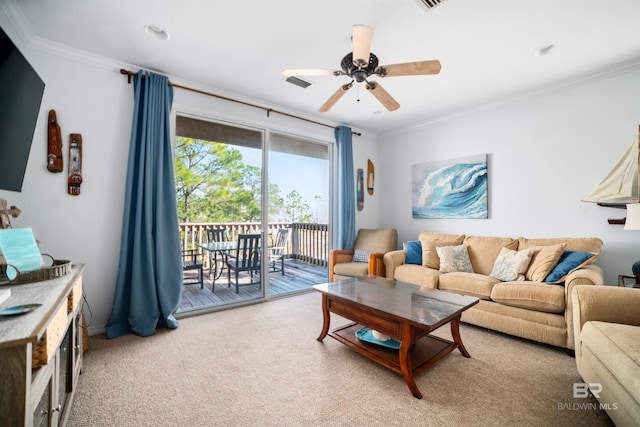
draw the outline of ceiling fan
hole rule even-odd
[[[370,91],[387,110],[395,112],[401,105],[377,82],[367,80],[369,76],[385,77],[438,74],[441,68],[439,60],[431,60],[379,66],[377,55],[370,52],[373,31],[370,27],[362,25],[353,25],[352,30],[352,37],[353,51],[344,56],[341,62],[341,70],[321,69],[287,69],[282,73],[286,76],[321,75],[347,76],[351,78],[350,82],[341,86],[319,109],[320,112],[327,112],[353,85],[354,81],[358,83],[365,82],[366,89]]]

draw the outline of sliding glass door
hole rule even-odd
[[[310,285],[326,281],[327,271],[330,145],[303,140],[298,137],[227,123],[216,122],[194,117],[178,116],[176,122],[175,161],[176,190],[181,239],[184,249],[194,249],[201,255],[204,266],[204,285],[185,285],[180,312],[195,311],[309,290]],[[244,235],[259,235],[257,263],[246,265],[245,251],[237,249]]]

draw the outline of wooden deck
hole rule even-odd
[[[257,284],[253,285],[240,286],[239,293],[236,293],[233,281],[233,273],[231,287],[227,287],[227,270],[223,271],[222,275],[215,283],[215,291],[212,293],[212,280],[205,269],[205,277],[204,288],[200,290],[200,285],[184,285],[182,299],[178,313],[207,308],[216,307],[261,298],[262,294],[261,286]],[[315,265],[303,261],[293,260],[286,260],[284,277],[280,271],[269,272],[269,297],[304,291],[310,289],[311,285],[328,282],[328,277],[327,267]],[[240,284],[249,282],[249,274],[241,274]],[[254,275],[254,281],[258,280],[259,276]]]

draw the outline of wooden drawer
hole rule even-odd
[[[68,317],[67,308],[67,304],[62,304],[47,327],[45,332],[41,339],[34,345],[32,360],[32,369],[39,368],[47,364],[55,353],[60,343],[67,328],[67,321]]]

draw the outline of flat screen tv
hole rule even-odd
[[[2,29],[0,27],[0,189],[15,191],[21,191],[45,85],[42,80]],[[46,149],[45,140],[42,148]]]

